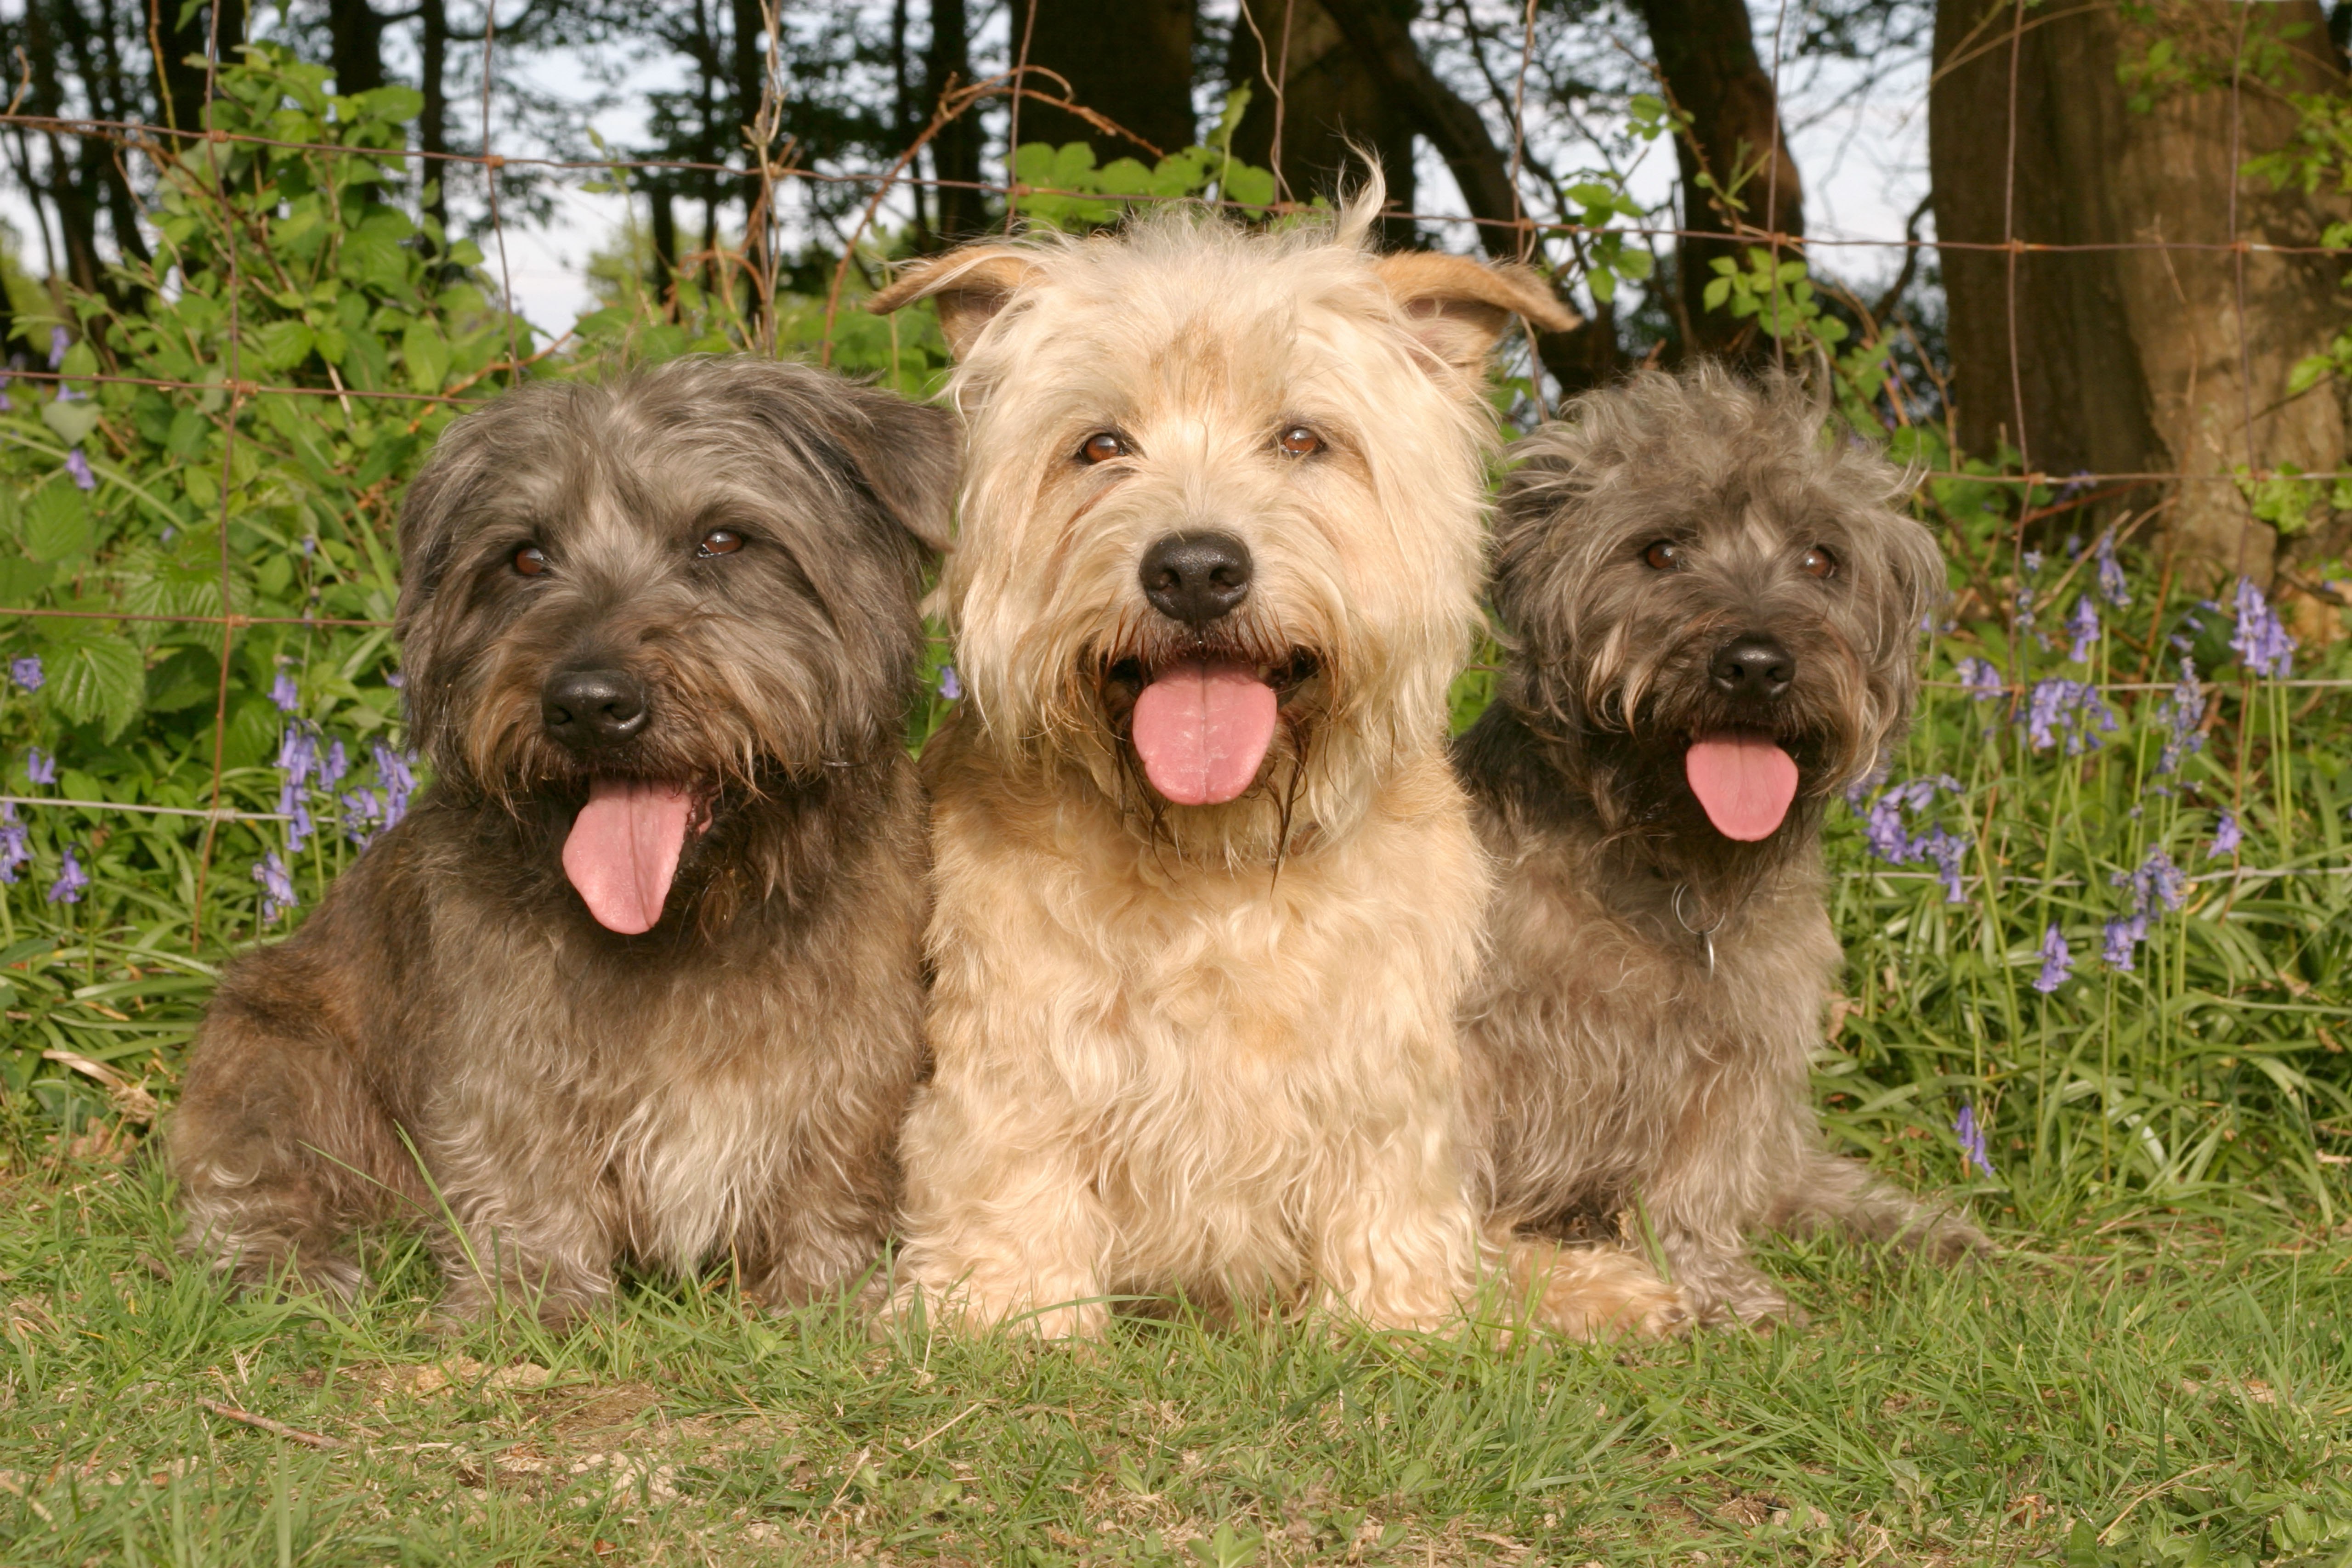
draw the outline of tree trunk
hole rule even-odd
[[[1076,116],[1026,98],[1020,103],[1020,141],[1060,145],[1081,141],[1093,145],[1098,165],[1124,156],[1151,162],[1153,154],[1177,152],[1196,141],[1192,99],[1194,0],[1124,0],[1108,6],[1097,0],[1011,0],[1011,50],[1017,58],[1025,27],[1028,34],[1027,63],[1066,78],[1071,100],[1106,117],[1144,142],[1104,132]],[[1051,78],[1033,75],[1027,86],[1059,97],[1060,86]]]
[[[203,113],[207,76],[203,59],[212,40],[212,5],[188,8],[178,0],[146,0],[148,23],[160,55],[152,87],[168,125],[185,131],[204,129]],[[239,59],[236,50],[244,40],[247,20],[245,0],[223,0],[219,6],[219,62],[225,66]]]
[[[1401,211],[1412,212],[1415,202],[1414,120],[1402,96],[1383,90],[1319,0],[1249,0],[1247,14],[1234,27],[1226,68],[1229,83],[1250,89],[1251,99],[1234,136],[1234,154],[1255,165],[1275,166],[1273,139],[1279,116],[1281,141],[1278,172],[1293,200],[1332,195],[1363,179],[1360,149],[1379,157],[1391,203]],[[1391,220],[1385,236],[1391,246],[1410,246],[1415,237],[1410,218]],[[1281,78],[1279,97],[1272,84]]]
[[[2114,249],[2015,253],[1947,247],[1942,253],[1960,442],[1970,455],[1990,458],[2004,439],[2043,474],[2181,472],[2163,527],[2206,574],[2271,578],[2278,539],[2224,477],[2239,467],[2332,470],[2345,465],[2346,418],[2331,385],[2289,398],[2285,383],[2294,362],[2326,345],[2342,322],[2339,258],[2217,250]],[[2274,191],[2237,172],[2245,161],[2286,145],[2299,122],[2277,90],[2342,93],[2346,79],[2311,0],[2248,7],[2208,0],[2167,0],[2151,24],[2128,19],[2114,0],[2029,19],[2015,47],[2014,201],[2007,225],[2014,0],[1946,0],[1937,16],[1929,144],[1938,237],[1948,242],[2107,246],[2149,243],[2316,245],[2327,222],[2347,215],[2343,199]],[[2143,60],[2158,38],[2171,39],[2179,58],[2218,63],[2218,85],[2170,87],[2135,110],[2118,68]],[[2310,30],[2267,51],[2282,62],[2276,84],[2241,83],[2234,138],[2229,62],[2240,32],[2301,23]]]
[[[349,96],[385,86],[382,43],[385,22],[367,0],[328,0],[331,60],[338,95]]]
[[[1772,77],[1757,52],[1748,11],[1741,0],[1639,0],[1659,71],[1673,106],[1689,117],[1688,131],[1676,137],[1685,230],[1727,236],[1741,232],[1803,234],[1801,181],[1779,123]],[[1748,358],[1770,350],[1753,322],[1705,308],[1703,291],[1717,276],[1711,263],[1727,256],[1745,267],[1746,250],[1758,241],[1685,237],[1676,246],[1676,281],[1694,339],[1685,350]]]
[[[985,203],[976,186],[981,181],[982,130],[975,111],[970,110],[944,125],[928,146],[934,177],[943,183],[936,191],[936,232],[940,240],[950,243],[977,234],[986,227]],[[925,124],[950,87],[967,87],[972,82],[966,0],[929,0],[930,37],[921,116]]]
[[[426,154],[446,153],[448,102],[446,86],[448,33],[446,0],[418,0],[422,106],[418,122],[418,146]],[[446,245],[448,163],[438,157],[424,158],[423,183],[430,189],[430,199],[424,204],[425,211],[442,225]]]

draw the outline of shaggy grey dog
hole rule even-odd
[[[352,1226],[391,1216],[425,1223],[462,1316],[504,1288],[560,1324],[610,1293],[620,1259],[681,1271],[723,1258],[755,1301],[795,1304],[845,1286],[875,1259],[896,1197],[895,1134],[919,1068],[926,821],[903,730],[920,637],[915,598],[923,561],[943,539],[955,453],[949,416],[809,369],[744,358],[681,361],[608,385],[539,382],[453,423],[405,497],[399,613],[412,731],[437,775],[405,819],[367,850],[297,936],[230,968],[204,1026],[169,1136],[193,1249],[251,1282],[289,1273],[347,1296],[362,1279],[341,1241]]]
[[[1873,768],[1911,714],[1922,621],[1945,592],[1941,557],[1926,528],[1893,509],[1906,485],[1878,452],[1827,424],[1822,407],[1786,381],[1753,387],[1707,365],[1680,377],[1653,371],[1578,401],[1561,420],[1518,443],[1496,524],[1496,606],[1516,640],[1500,699],[1457,744],[1455,758],[1504,880],[1491,915],[1491,958],[1466,1011],[1465,1086],[1496,1217],[1527,1231],[1562,1236],[1601,1235],[1638,1212],[1702,1321],[1784,1314],[1786,1298],[1747,1258],[1750,1231],[1836,1227],[1869,1239],[1918,1243],[1940,1260],[1984,1245],[1965,1222],[1928,1212],[1823,1146],[1808,1085],[1841,956],[1826,915],[1818,835],[1823,802]]]

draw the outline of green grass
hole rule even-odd
[[[1769,1255],[1814,1322],[1765,1337],[1729,1332],[1636,1349],[1372,1339],[1318,1324],[1207,1331],[1184,1322],[1131,1322],[1098,1350],[945,1342],[878,1344],[835,1314],[750,1321],[728,1289],[638,1284],[614,1312],[565,1339],[512,1321],[444,1340],[426,1327],[437,1287],[410,1240],[374,1243],[379,1293],[346,1318],[302,1302],[230,1298],[175,1255],[164,1183],[141,1166],[73,1163],[14,1182],[0,1230],[6,1376],[0,1380],[0,1557],[23,1563],[1679,1563],[2352,1561],[2352,1236],[2195,1226],[2020,1242],[2000,1262],[1956,1275],[1881,1270],[1841,1247]]]

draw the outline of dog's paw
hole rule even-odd
[[[1512,1243],[1508,1256],[1509,1282],[1529,1326],[1565,1338],[1590,1341],[1619,1337],[1665,1339],[1687,1333],[1696,1316],[1685,1292],[1659,1275],[1643,1258],[1614,1247],[1565,1247],[1550,1242],[1524,1239]]]

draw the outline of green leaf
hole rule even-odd
[[[73,401],[57,400],[43,402],[40,407],[43,423],[69,446],[82,444],[101,417],[94,402],[78,399]]]
[[[1222,193],[1226,199],[1252,206],[1265,206],[1272,204],[1276,194],[1276,183],[1272,171],[1237,162],[1226,172]]]
[[[139,716],[146,692],[146,672],[139,651],[120,632],[110,633],[100,624],[77,628],[61,640],[50,643],[45,660],[52,702],[69,723],[83,724],[104,718],[104,737],[110,741]]]
[[[282,371],[299,364],[310,355],[315,341],[314,332],[307,324],[299,320],[282,319],[264,325],[256,335],[257,350],[263,369],[273,371]]]
[[[1703,292],[1703,304],[1706,308],[1712,309],[1720,308],[1729,294],[1733,281],[1728,276],[1718,277],[1708,283]]]
[[[21,538],[26,552],[38,561],[59,561],[86,556],[94,545],[92,521],[85,495],[69,481],[60,478],[47,483],[34,494],[24,510]]]
[[[446,381],[449,365],[449,350],[445,338],[434,324],[421,320],[411,322],[402,336],[402,350],[412,389],[425,392],[437,392]]]

